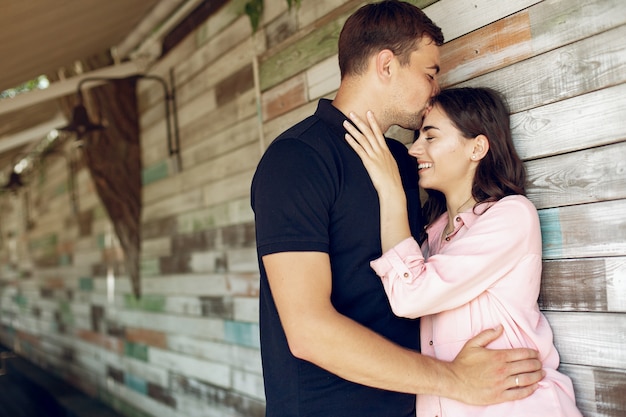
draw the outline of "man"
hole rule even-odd
[[[351,111],[364,118],[367,110],[373,110],[383,131],[395,124],[410,129],[418,129],[429,102],[438,90],[439,46],[444,42],[441,30],[416,7],[396,0],[363,6],[347,20],[339,39],[341,83],[334,101],[320,100],[316,113],[280,135],[268,148],[253,179],[251,198],[256,217],[257,243],[261,274],[260,316],[261,346],[265,384],[267,416],[382,417],[406,417],[415,415],[415,393],[437,394],[477,405],[517,399],[532,394],[543,372],[533,350],[492,351],[483,347],[499,336],[500,331],[487,331],[469,341],[453,363],[445,363],[419,354],[419,323],[393,316],[379,279],[369,267],[369,261],[381,256],[378,196],[359,158],[345,141],[343,122]],[[415,163],[400,142],[389,140],[389,145],[397,160],[406,190],[412,233],[417,236],[422,226]]]

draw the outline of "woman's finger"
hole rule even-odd
[[[385,138],[378,124],[372,111],[367,111],[366,115],[367,121],[362,120],[359,116],[353,113],[349,115],[351,119],[360,130],[367,140],[373,151],[377,153],[388,149]]]
[[[377,141],[375,136],[373,132],[368,123],[360,118],[359,116],[352,112],[350,112],[349,116],[351,120],[354,124],[360,131],[369,144],[374,145]]]
[[[359,148],[364,151],[368,154],[372,152],[371,145],[366,137],[353,125],[348,121],[344,121],[343,125],[347,132],[346,138],[348,139],[348,136],[358,144]]]
[[[369,126],[377,139],[379,144],[384,148],[387,147],[385,138],[383,132],[382,132],[372,111],[367,111],[366,116],[368,120]]]

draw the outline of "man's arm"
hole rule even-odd
[[[328,255],[320,252],[283,252],[264,256],[263,260],[272,293],[292,354],[299,358],[313,363],[345,379],[368,386],[400,392],[439,395],[472,404],[489,404],[524,398],[534,392],[537,383],[543,376],[536,351],[528,349],[488,350],[483,347],[501,335],[501,331],[485,331],[468,342],[453,362],[442,362],[399,346],[336,311],[330,301],[332,280]],[[516,389],[516,378],[520,388]]]

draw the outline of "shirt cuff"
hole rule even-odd
[[[387,251],[379,258],[370,262],[370,265],[378,276],[383,277],[390,274],[391,271],[395,271],[397,275],[406,278],[410,276],[410,271],[405,261],[409,256],[414,258],[417,256],[422,256],[421,249],[416,241],[413,237],[409,237],[399,243]]]

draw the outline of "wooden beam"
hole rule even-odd
[[[75,93],[78,85],[82,79],[90,77],[122,78],[144,73],[145,69],[141,61],[130,61],[122,64],[107,67],[64,80],[52,83],[48,88],[41,90],[37,90],[21,94],[12,99],[4,100],[0,101],[0,115],[11,112],[42,102],[55,99]],[[84,88],[91,88],[103,83],[101,82],[94,82],[86,85]]]

